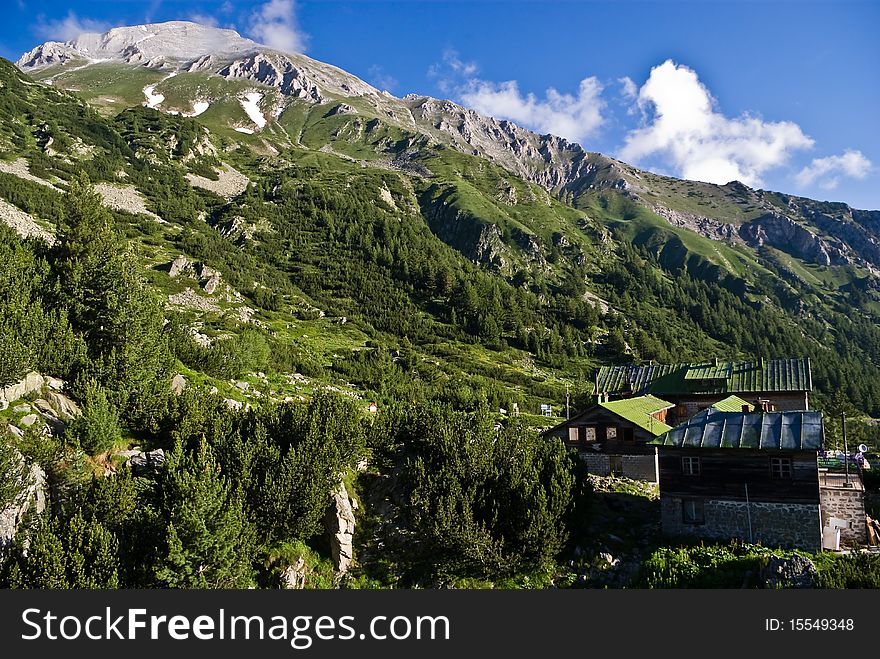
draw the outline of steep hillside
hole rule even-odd
[[[392,359],[390,371],[363,356],[409,343],[418,362],[444,372],[440,382],[460,383],[477,373],[500,407],[523,395],[533,409],[544,397],[559,400],[564,383],[589,391],[588,371],[605,360],[795,352],[813,355],[819,388],[829,392],[842,385],[862,409],[879,410],[873,316],[880,308],[876,279],[877,213],[750,189],[736,182],[721,186],[657,177],[550,135],[540,136],[506,121],[487,118],[447,101],[417,96],[396,99],[329,65],[266,48],[228,31],[183,22],[124,28],[62,44],[43,44],[17,62],[44,83],[39,85],[5,68],[10,94],[4,140],[5,200],[32,218],[35,230],[50,231],[58,193],[34,196],[50,183],[59,191],[78,169],[87,171],[142,254],[151,282],[187,310],[191,327],[207,339],[235,334],[245,325],[229,321],[239,307],[281,346],[320,367],[326,386],[357,385],[368,398],[388,390],[384,380],[439,382]],[[201,300],[198,277],[167,276],[168,263],[181,254],[201,268],[220,270],[229,300]],[[858,374],[855,380],[841,376],[841,362]],[[278,387],[279,397],[300,390]]]
[[[880,414],[880,301],[876,259],[877,213],[750,189],[737,183],[715,186],[657,176],[562,141],[428,97],[394,98],[329,65],[267,49],[226,30],[172,23],[126,28],[36,48],[15,65],[0,59],[0,519],[0,587],[155,588],[534,586],[571,585],[632,533],[618,536],[621,516],[616,478],[610,498],[592,495],[583,461],[534,431],[563,417],[568,392],[573,412],[589,404],[599,364],[760,357],[810,357],[816,389],[810,403],[834,412]],[[868,425],[851,431],[855,441],[876,441]],[[638,536],[654,526],[633,518]],[[549,402],[556,419],[540,414]]]

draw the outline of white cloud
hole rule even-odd
[[[872,167],[871,161],[858,150],[847,149],[843,154],[814,159],[796,175],[795,180],[801,187],[809,187],[818,181],[819,187],[830,190],[836,188],[839,183],[840,176],[847,176],[858,179],[866,178]]]
[[[436,80],[438,88],[479,113],[497,118],[510,120],[541,133],[550,133],[575,141],[580,141],[592,134],[603,121],[602,112],[605,104],[601,97],[603,86],[596,77],[582,79],[576,95],[561,93],[554,88],[547,89],[542,99],[533,94],[521,92],[517,81],[495,82],[484,80],[477,76],[479,68],[475,62],[463,60],[456,50],[447,50],[443,55],[442,60],[429,68],[428,76]]]
[[[256,40],[278,50],[293,53],[302,53],[306,50],[307,35],[300,29],[296,15],[296,6],[293,0],[270,0],[264,4],[260,6],[252,13],[249,27],[250,35]]]
[[[398,81],[393,76],[389,74],[380,66],[373,64],[368,70],[368,81],[375,87],[381,90],[385,90],[389,91],[393,89],[398,85]]]
[[[52,21],[45,21],[42,17],[33,29],[39,37],[49,40],[66,41],[75,39],[83,33],[102,33],[110,29],[111,25],[103,21],[86,18],[80,18],[71,10],[64,19]]]
[[[436,79],[438,87],[443,93],[449,93],[453,91],[456,85],[461,83],[462,79],[471,79],[478,71],[478,66],[474,61],[467,62],[462,60],[455,49],[447,49],[444,53],[441,61],[430,66],[427,73],[429,78]]]
[[[196,13],[190,15],[188,20],[198,24],[210,27],[217,27],[219,23],[216,17],[209,15]]]
[[[637,100],[638,92],[638,88],[634,81],[630,77],[626,76],[618,78],[618,82],[621,86],[621,94],[625,99],[633,102]]]
[[[669,60],[652,69],[647,81],[638,92],[637,103],[643,114],[645,125],[630,132],[619,155],[622,159],[636,163],[647,157],[660,157],[682,177],[722,184],[736,179],[750,186],[761,186],[761,177],[768,170],[786,164],[794,150],[810,148],[815,142],[794,122],[765,122],[761,118],[747,114],[734,118],[727,117],[717,110],[716,101],[692,69]]]
[[[603,86],[595,76],[583,79],[580,83],[577,95],[559,93],[554,87],[547,89],[544,99],[539,99],[533,93],[522,94],[516,81],[497,83],[473,79],[459,92],[463,102],[478,112],[498,118],[508,119],[542,133],[550,133],[578,142],[593,134],[603,121],[602,112],[605,103],[601,98]]]

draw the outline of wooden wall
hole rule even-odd
[[[765,451],[742,449],[685,449],[670,447],[659,447],[660,493],[675,496],[693,496],[740,501],[746,500],[745,484],[748,484],[748,494],[751,501],[790,503],[819,503],[819,483],[816,451]],[[792,462],[792,475],[789,479],[771,478],[770,457],[790,458]],[[700,474],[692,476],[683,474],[681,459],[684,455],[700,457]]]

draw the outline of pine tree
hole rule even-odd
[[[62,589],[105,589],[118,587],[118,544],[115,536],[98,521],[87,521],[78,513],[65,522],[47,516],[40,519],[29,534],[26,550],[22,541],[15,549],[17,557],[10,571],[10,584],[17,588]]]
[[[101,204],[101,199],[84,174],[71,183],[62,219],[59,223],[54,265],[58,301],[66,310],[73,327],[84,334],[92,362],[90,373],[112,392],[116,402],[128,418],[142,423],[154,417],[167,399],[171,357],[163,330],[163,318],[157,301],[140,276],[137,262],[113,227],[112,218]]]
[[[161,505],[166,523],[164,542],[164,555],[156,568],[156,578],[161,586],[172,588],[244,588],[252,583],[253,536],[240,494],[221,473],[208,445],[203,441],[195,452],[185,453],[179,443],[170,456],[161,481]]]
[[[65,435],[78,440],[80,447],[90,455],[95,455],[109,450],[121,437],[121,431],[118,413],[114,405],[108,398],[104,389],[96,381],[91,380],[81,388],[84,393],[83,398],[83,414],[68,424]]]

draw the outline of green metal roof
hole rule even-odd
[[[600,403],[599,406],[636,425],[656,435],[669,431],[672,427],[651,416],[660,411],[671,408],[673,404],[650,395]]]
[[[734,449],[738,448],[768,450],[820,450],[824,444],[824,429],[821,411],[760,412],[756,413],[725,412],[710,407],[648,443],[655,445],[683,448]]]
[[[760,360],[729,362],[682,363],[666,365],[653,365],[606,366],[599,369],[596,393],[622,393],[666,395],[697,394],[724,394],[792,391],[812,391],[811,371],[809,358],[788,359]]]
[[[743,406],[747,406],[751,412],[755,406],[747,401],[735,395],[731,395],[726,398],[711,405],[714,409],[724,412],[742,412]]]

